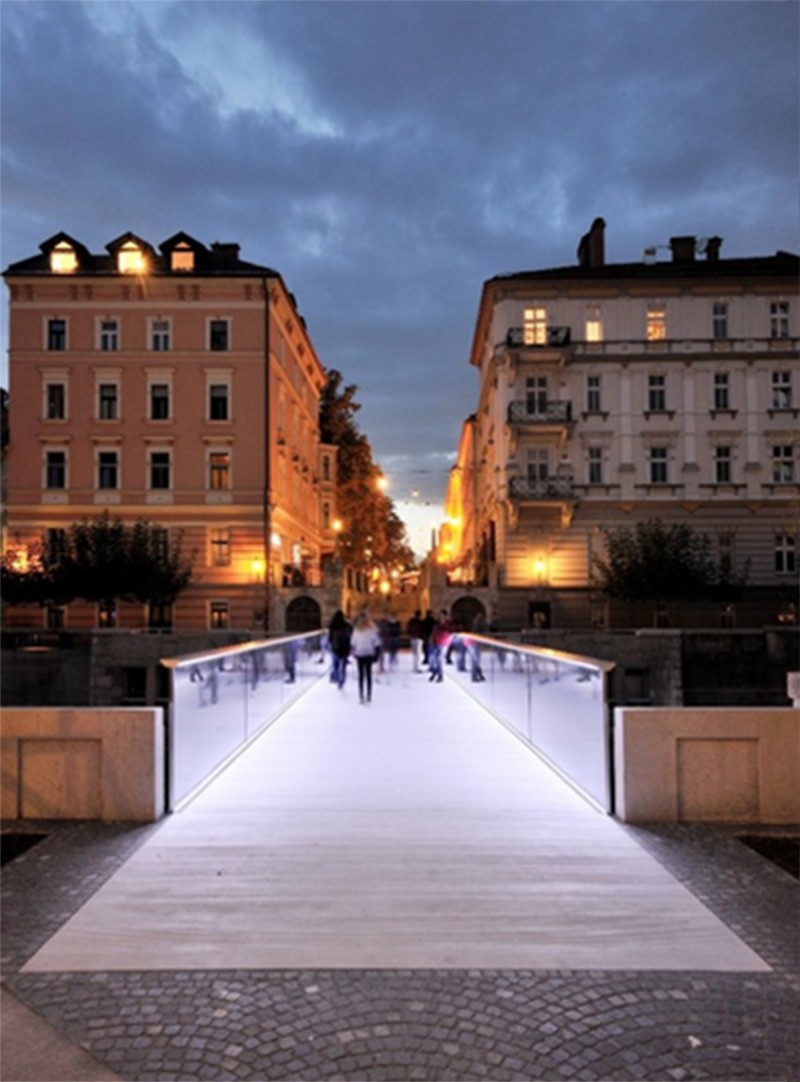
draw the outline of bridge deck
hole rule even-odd
[[[407,670],[379,679],[371,706],[359,706],[352,681],[341,693],[324,679],[291,708],[228,769],[183,810],[164,821],[144,845],[26,965],[28,971],[387,968],[765,970],[769,967],[639,846],[622,826],[589,806],[452,681],[436,685],[412,673]]]

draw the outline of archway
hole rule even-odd
[[[321,627],[321,607],[313,598],[306,596],[300,596],[293,599],[287,606],[285,619],[286,631],[293,633],[300,633],[317,630]]]
[[[485,619],[486,613],[484,605],[476,598],[472,596],[465,596],[458,599],[451,607],[451,619],[457,630],[470,630],[476,617],[481,614]]]

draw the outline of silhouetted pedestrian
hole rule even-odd
[[[344,687],[346,676],[346,668],[350,653],[352,629],[341,610],[337,610],[333,617],[329,626],[329,643],[332,655],[331,681],[335,683],[340,690]]]
[[[352,635],[352,650],[357,660],[360,703],[370,702],[372,693],[372,666],[380,649],[380,636],[377,627],[366,610],[358,615]]]
[[[412,654],[412,668],[414,672],[421,672],[420,661],[422,651],[423,629],[420,609],[416,609],[407,626],[407,633],[409,637]]]

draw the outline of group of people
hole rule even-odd
[[[359,700],[362,704],[371,702],[373,685],[373,667],[377,662],[381,672],[395,670],[402,634],[400,622],[392,615],[379,622],[375,621],[367,609],[362,609],[352,626],[341,610],[337,610],[328,628],[328,645],[332,656],[331,681],[341,690],[345,685],[348,660],[354,656],[357,665]],[[459,649],[462,662],[464,655],[463,642],[457,637],[447,611],[442,609],[437,618],[430,609],[424,618],[418,609],[407,624],[407,635],[410,642],[412,655],[412,672],[428,673],[429,682],[442,682],[445,659],[449,662],[452,649]],[[472,646],[472,680],[483,680],[480,664],[478,647]],[[484,630],[484,625],[472,629],[477,632]]]

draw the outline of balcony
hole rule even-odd
[[[509,480],[509,494],[512,499],[519,500],[555,501],[572,500],[577,498],[573,477],[563,476],[550,476],[545,478],[514,477]]]
[[[548,401],[544,404],[544,408],[531,409],[525,400],[510,402],[508,410],[508,423],[522,425],[564,425],[572,422],[572,406],[570,401]]]

